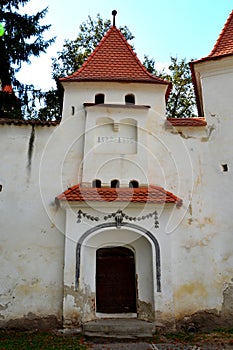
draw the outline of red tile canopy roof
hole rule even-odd
[[[202,127],[207,125],[206,119],[204,118],[198,117],[196,118],[167,118],[166,122],[165,124],[167,128],[174,126],[192,127]]]
[[[175,204],[179,207],[182,206],[182,200],[170,192],[161,187],[152,185],[148,187],[130,188],[110,188],[106,187],[98,188],[86,187],[82,187],[79,185],[75,185],[56,197],[56,201],[66,201],[70,202],[79,201],[87,201],[110,202],[122,202],[145,203],[152,203],[159,204],[170,203]]]
[[[79,70],[69,76],[59,79],[62,81],[112,81],[139,82],[146,83],[163,84],[168,86],[168,91],[171,87],[171,83],[161,79],[149,73],[142,64],[121,32],[114,26],[112,26],[96,48]]]

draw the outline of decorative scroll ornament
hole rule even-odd
[[[159,227],[159,224],[157,211],[155,211],[146,215],[135,217],[130,216],[125,213],[121,210],[117,210],[117,211],[105,216],[103,218],[105,221],[111,218],[114,218],[116,223],[116,227],[119,228],[121,228],[121,223],[122,225],[123,220],[135,221],[139,221],[144,220],[149,218],[154,217],[154,227],[157,228]],[[99,217],[95,217],[86,213],[85,213],[81,210],[79,210],[77,214],[77,223],[79,223],[81,222],[81,218],[84,217],[92,221],[99,221],[100,219]]]

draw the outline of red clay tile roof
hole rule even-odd
[[[110,202],[122,202],[145,203],[171,203],[176,204],[179,208],[182,204],[182,200],[170,192],[167,191],[163,188],[158,186],[150,185],[149,187],[129,188],[109,188],[101,187],[103,188],[82,187],[79,185],[75,185],[56,197],[56,200],[73,202],[74,201],[87,201]]]
[[[219,56],[233,54],[233,11],[232,11],[227,20],[212,51],[211,52],[208,56],[209,57],[217,57]]]
[[[136,82],[160,84],[168,85],[169,89],[171,87],[171,83],[161,79],[149,73],[141,63],[121,32],[114,26],[112,26],[96,48],[79,70],[67,77],[59,79],[62,81],[117,81]]]
[[[189,63],[192,75],[197,104],[198,112],[199,117],[203,117],[204,113],[203,103],[202,98],[200,78],[196,77],[195,68],[195,64],[203,62],[213,60],[217,60],[229,56],[233,56],[233,10],[232,10],[213,48],[209,55],[200,59],[193,61]]]
[[[174,126],[194,127],[199,127],[206,126],[207,124],[206,120],[207,119],[198,117],[199,118],[167,118],[166,123],[165,121],[165,126],[169,128],[169,127]]]
[[[232,10],[214,46],[212,50],[209,55],[198,60],[194,61],[194,63],[209,60],[215,60],[221,58],[225,56],[233,55],[233,10]]]
[[[59,124],[61,122],[59,121],[49,121],[31,120],[14,119],[8,118],[0,118],[0,125],[13,125],[11,124],[18,126],[26,125],[39,126],[55,126]]]

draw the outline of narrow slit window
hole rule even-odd
[[[100,94],[96,94],[95,97],[95,104],[104,104],[105,100],[105,95],[101,93]]]
[[[120,181],[116,179],[115,179],[111,181],[111,188],[119,188],[120,186]]]
[[[72,115],[76,114],[75,113],[75,108],[76,107],[72,106],[71,111],[72,111]]]
[[[101,188],[101,180],[97,179],[96,179],[92,181],[92,187],[95,188]]]
[[[135,96],[132,94],[127,94],[125,97],[125,103],[128,104],[135,104]]]

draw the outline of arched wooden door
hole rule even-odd
[[[97,250],[96,257],[96,306],[97,312],[106,313],[136,313],[136,286],[134,253],[130,249],[123,247],[112,247],[110,248],[102,248]]]

